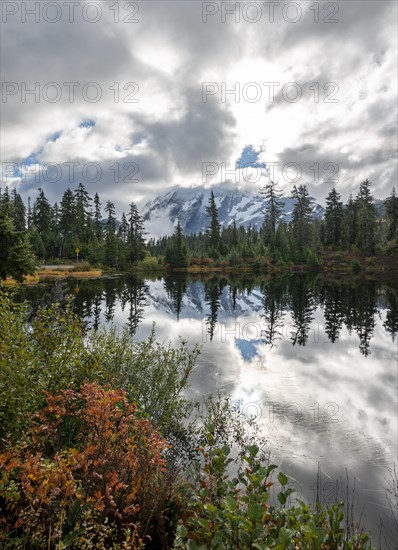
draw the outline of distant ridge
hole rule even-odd
[[[175,187],[146,204],[141,212],[145,221],[145,226],[149,237],[158,237],[172,234],[178,218],[185,234],[204,232],[210,222],[206,212],[210,195],[211,189],[202,187],[189,188],[181,187]],[[259,193],[253,193],[230,189],[220,186],[214,186],[213,189],[219,214],[219,220],[222,227],[227,227],[235,220],[237,225],[260,227],[264,220],[264,214],[266,202]],[[291,197],[285,197],[281,199],[284,204],[284,213],[282,217],[283,221],[290,221],[295,199]],[[314,201],[313,216],[318,219],[324,215],[324,207]]]

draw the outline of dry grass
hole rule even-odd
[[[71,278],[96,278],[102,276],[102,271],[98,270],[88,271],[77,271],[63,270],[62,268],[54,270],[45,270],[39,271],[34,275],[29,275],[25,277],[22,284],[27,285],[32,284],[36,284],[44,280],[60,279]],[[2,284],[9,286],[15,286],[19,284],[15,280],[11,278],[7,278]]]

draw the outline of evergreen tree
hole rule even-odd
[[[103,229],[101,211],[101,205],[98,193],[95,193],[94,200],[94,217],[93,224],[94,234],[97,241],[97,242],[101,242],[103,238]]]
[[[340,198],[340,194],[333,187],[326,198],[325,222],[324,243],[329,246],[340,247],[342,240],[343,216],[343,204]]]
[[[106,203],[105,210],[108,215],[106,222],[105,231],[105,263],[110,266],[114,267],[118,265],[118,242],[116,234],[116,223],[115,208],[114,203],[108,200]]]
[[[88,245],[91,222],[90,204],[92,200],[82,183],[80,183],[74,193],[75,203],[75,236],[76,242],[79,246]]]
[[[32,214],[32,224],[35,230],[32,235],[33,237],[33,246],[36,254],[44,259],[50,254],[50,247],[52,223],[52,208],[42,189],[39,189],[39,194],[35,201]]]
[[[31,199],[29,196],[28,198],[27,217],[26,221],[28,232],[31,228],[32,222],[32,212],[31,203]]]
[[[283,211],[283,206],[281,200],[280,201],[281,194],[277,189],[277,185],[274,181],[270,180],[268,184],[262,189],[260,191],[267,203],[265,211],[264,230],[265,244],[269,244],[273,241],[280,218]]]
[[[188,266],[188,262],[187,251],[186,246],[184,242],[184,238],[181,225],[178,219],[177,225],[174,232],[173,237],[166,250],[165,257],[165,262],[172,267],[184,268]]]
[[[73,255],[77,244],[75,230],[75,219],[76,215],[75,204],[75,198],[72,191],[69,187],[64,193],[60,204],[59,221],[58,228],[60,235],[60,242],[59,255],[60,257]]]
[[[125,244],[127,243],[129,234],[129,225],[125,214],[124,212],[122,213],[121,222],[118,231],[118,235],[122,243]]]
[[[239,241],[238,236],[238,232],[237,230],[235,217],[234,216],[233,223],[232,242],[232,246],[236,249],[238,245]]]
[[[289,234],[287,225],[285,222],[281,222],[278,227],[275,235],[273,248],[272,257],[274,261],[281,260],[287,261],[291,260],[291,246]]]
[[[373,203],[373,198],[370,192],[370,188],[371,182],[367,179],[360,183],[360,189],[356,199],[357,211],[357,229],[356,244],[359,250],[367,255],[373,255],[375,251],[376,212]]]
[[[0,213],[12,217],[14,216],[13,208],[13,204],[11,200],[9,191],[8,186],[7,186],[4,191],[0,194]]]
[[[393,240],[398,241],[398,197],[394,187],[391,194],[384,202],[386,212],[387,224],[387,240]]]
[[[208,208],[206,208],[206,212],[210,218],[210,223],[209,227],[206,232],[208,239],[208,241],[210,256],[218,257],[220,250],[220,224],[218,218],[218,211],[215,203],[215,199],[213,191],[211,191]]]
[[[343,209],[343,243],[346,248],[351,249],[355,245],[357,234],[357,205],[354,200],[350,193],[349,199],[347,203]]]
[[[128,221],[130,225],[129,228],[128,242],[129,250],[129,262],[133,265],[145,257],[144,223],[143,219],[139,213],[135,203],[131,201]]]
[[[14,226],[17,231],[25,231],[26,227],[26,210],[20,194],[18,194],[15,187],[12,192],[13,212],[13,216]]]
[[[7,211],[0,210],[0,215],[0,279],[5,279],[8,275],[21,283],[25,275],[33,274],[35,270],[35,260],[25,232],[16,230],[12,218]]]
[[[308,249],[313,243],[312,218],[312,206],[313,200],[309,195],[307,187],[305,185],[301,185],[297,188],[295,185],[292,192],[292,195],[296,202],[295,203],[292,215],[292,222],[291,226],[293,231],[293,237],[296,253],[296,258],[299,260],[304,260]]]

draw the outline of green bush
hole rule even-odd
[[[259,457],[259,447],[255,445],[250,446],[242,457],[235,477],[229,476],[228,469],[234,461],[231,455],[231,449],[228,445],[218,446],[215,434],[216,428],[215,424],[208,424],[205,444],[199,448],[201,460],[196,463],[191,473],[192,482],[186,486],[186,504],[177,528],[177,534],[174,548],[191,550],[220,549],[250,549],[265,550],[273,548],[279,550],[299,548],[304,549],[361,549],[368,548],[368,535],[359,533],[351,537],[346,537],[342,523],[344,519],[343,501],[329,508],[318,507],[314,510],[300,500],[292,507],[286,506],[294,491],[293,487],[289,489],[287,476],[281,472],[276,477],[281,490],[277,495],[280,506],[273,505],[270,501],[270,489],[275,483],[272,479],[273,472],[277,467],[271,464],[265,464]]]
[[[154,271],[163,270],[166,268],[160,258],[151,256],[147,256],[146,258],[140,261],[135,265],[135,269],[141,270],[144,271]]]
[[[361,272],[362,268],[361,263],[356,259],[354,259],[351,263],[351,268],[352,272],[356,274],[357,273]]]
[[[191,405],[181,394],[188,385],[198,352],[197,348],[190,350],[182,340],[178,348],[157,344],[154,330],[146,342],[134,342],[125,329],[119,337],[114,326],[110,331],[86,332],[81,320],[74,313],[70,301],[63,307],[57,304],[39,308],[33,316],[27,304],[15,304],[7,293],[0,293],[0,442],[9,438],[17,439],[29,423],[31,415],[44,403],[44,391],[53,393],[68,388],[76,391],[85,381],[96,381],[101,384],[110,384],[116,388],[125,388],[129,398],[136,403],[146,416],[155,422],[165,433],[178,439],[186,436],[185,420]]]

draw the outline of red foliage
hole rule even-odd
[[[16,529],[33,540],[52,537],[54,541],[62,540],[66,533],[79,533],[83,525],[91,522],[100,530],[104,524],[109,524],[109,541],[130,541],[131,545],[125,548],[137,548],[153,518],[162,514],[167,498],[166,464],[164,454],[168,446],[166,442],[146,419],[139,417],[135,404],[129,403],[123,390],[105,389],[96,384],[84,384],[78,394],[68,389],[59,395],[48,395],[46,407],[36,415],[36,424],[29,439],[24,445],[0,454],[0,506],[4,511],[0,520],[2,533]],[[73,546],[78,548],[78,534]],[[53,526],[59,525],[58,532]]]

